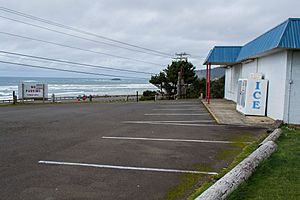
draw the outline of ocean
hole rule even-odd
[[[144,90],[157,90],[157,88],[151,84],[149,82],[147,79],[136,79],[132,80],[128,79],[115,80],[111,79],[91,78],[65,78],[25,77],[0,77],[0,100],[12,99],[12,94],[14,90],[18,96],[18,84],[24,82],[35,82],[48,84],[48,93],[49,97],[53,94],[58,97],[66,97],[82,95],[135,95],[137,90],[141,95]]]

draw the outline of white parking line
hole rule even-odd
[[[210,115],[207,113],[147,113],[143,115],[152,116],[188,116],[203,115]]]
[[[231,141],[227,141],[209,140],[205,140],[187,139],[177,139],[159,138],[148,138],[130,137],[119,137],[117,136],[115,137],[104,136],[101,138],[106,139],[124,140],[136,140],[153,141],[157,141],[174,142],[186,142],[203,143],[210,143],[227,144],[231,144],[236,142]],[[249,142],[243,142],[241,143],[247,144],[251,143]]]
[[[199,105],[202,103],[198,102],[168,102],[164,103],[162,102],[158,104],[163,105],[175,105],[184,104]]]
[[[132,124],[143,124],[160,125],[165,125],[182,126],[189,126],[206,127],[219,126],[222,127],[220,126],[225,126],[227,125],[211,124],[197,124],[181,123],[173,123],[161,122],[145,121],[124,121],[121,123]]]
[[[132,123],[130,122],[137,123],[145,123],[143,122],[148,123],[197,123],[195,122],[201,123],[205,123],[216,122],[213,120],[190,120],[188,121],[123,121],[123,123]]]
[[[105,168],[110,169],[129,170],[147,171],[160,172],[182,173],[203,174],[212,175],[217,175],[217,173],[215,172],[207,172],[201,171],[185,170],[169,169],[153,168],[135,167],[124,166],[110,165],[91,164],[87,163],[79,163],[69,162],[51,161],[46,161],[42,160],[37,162],[40,164],[57,165],[77,166],[84,167]]]
[[[179,109],[181,108],[177,109],[179,108],[176,109],[170,108],[166,108],[162,109],[153,109],[151,110],[164,111],[204,111],[204,109],[194,108],[185,108]]]
[[[163,105],[162,104],[158,106],[163,107],[200,107],[200,104],[196,104],[186,105],[169,105],[171,104],[167,105],[169,104]]]

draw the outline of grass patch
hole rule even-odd
[[[199,174],[183,174],[182,176],[181,174],[181,179],[180,184],[170,190],[167,194],[164,199],[168,200],[181,199],[186,195],[187,191],[188,191],[195,186],[198,182],[198,180],[203,178],[206,176]]]
[[[231,148],[229,149],[223,150],[217,153],[216,158],[215,156],[216,160],[227,160],[231,158],[233,158],[242,150],[235,148]]]
[[[228,167],[224,169],[217,175],[213,176],[209,175],[193,174],[182,174],[180,178],[180,183],[169,191],[166,195],[164,199],[168,200],[185,199],[191,200],[194,199],[234,167],[241,161],[245,158],[255,150],[256,150],[257,146],[266,136],[266,134],[262,135],[259,139],[249,134],[245,133],[234,137],[234,138],[229,139],[235,143],[230,144],[229,148],[219,152],[216,156],[216,160],[224,160],[230,162],[234,157],[234,160]],[[195,165],[193,168],[200,171],[214,171],[211,166]],[[244,142],[255,141],[250,144]]]
[[[230,148],[224,150],[217,153],[216,158],[218,160],[225,160],[230,161],[238,155],[241,151],[241,149],[243,149],[247,146],[247,142],[249,142],[257,140],[257,139],[254,138],[254,136],[244,133],[245,134],[240,134],[236,136],[229,140],[234,141],[232,142],[234,143],[230,144]]]
[[[180,183],[169,191],[164,198],[166,200],[182,199],[186,199],[190,192],[194,190],[195,188],[199,187],[201,183],[200,184],[199,180],[203,180],[202,184],[209,176],[208,175],[198,174],[182,174],[180,178]],[[200,171],[210,171],[211,169],[210,167],[206,166],[199,165],[195,165],[193,168]]]
[[[252,140],[253,141],[253,137],[252,137],[248,135],[242,135],[237,137],[232,140],[235,141],[232,145],[234,147],[241,147],[243,148],[241,153],[237,153],[240,152],[240,149],[232,149],[226,150],[217,154],[216,158],[219,159],[225,160],[229,158],[231,158],[235,155],[237,155],[229,166],[220,171],[218,175],[212,176],[204,183],[197,189],[196,188],[195,192],[188,197],[188,200],[192,200],[194,199],[202,193],[228,172],[232,169],[249,155],[254,151],[256,150],[259,143],[263,141],[263,140],[266,136],[266,134],[263,134],[262,136],[257,139],[255,141],[247,145],[242,142],[248,142]]]
[[[300,129],[290,129],[284,126],[283,132],[277,143],[278,145],[278,150],[268,159],[261,164],[253,175],[235,191],[230,195],[229,200],[260,199],[270,199],[283,200],[287,199],[292,200],[300,199]]]
[[[247,142],[248,142],[252,143],[251,142],[259,140],[265,138],[266,134],[262,134],[264,135],[259,137],[260,138],[255,138],[255,136],[245,133],[244,134],[240,134],[236,136],[231,139],[234,143],[232,144],[234,147],[238,147],[243,148],[246,146],[247,146]]]

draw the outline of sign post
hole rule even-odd
[[[25,99],[43,100],[43,103],[47,98],[48,100],[48,86],[47,84],[35,83],[20,83],[19,86],[18,91],[19,89],[19,99],[22,99],[23,103]]]
[[[16,104],[17,102],[17,97],[15,91],[13,91],[13,104]]]
[[[22,103],[24,103],[24,83],[22,83],[22,95],[21,100],[22,98]]]
[[[43,92],[43,104],[45,101],[45,84],[43,84],[43,90],[42,88]]]

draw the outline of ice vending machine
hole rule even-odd
[[[260,79],[239,79],[238,84],[237,104],[236,107],[237,110],[245,115],[265,116],[266,112],[266,102],[267,96],[268,80]]]

